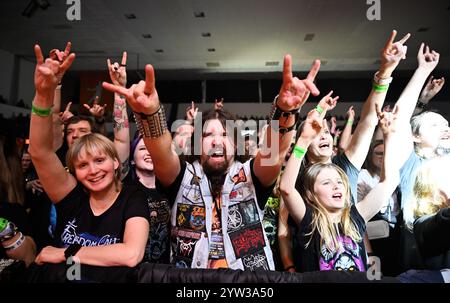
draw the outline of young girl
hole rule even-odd
[[[113,143],[100,134],[89,134],[75,140],[67,154],[66,160],[70,173],[66,171],[52,148],[52,125],[51,110],[54,91],[65,72],[74,60],[75,54],[69,54],[70,46],[66,48],[67,55],[64,60],[59,61],[51,59],[44,60],[40,47],[36,44],[35,49],[37,61],[35,76],[36,95],[33,101],[30,130],[30,153],[45,192],[56,206],[58,221],[56,234],[59,238],[59,247],[46,246],[36,258],[37,263],[62,263],[69,257],[76,256],[82,264],[101,266],[135,266],[142,260],[149,229],[149,214],[143,193],[138,189],[122,185],[120,181],[120,161]]]
[[[331,163],[317,163],[309,167],[305,174],[303,181],[305,189],[305,202],[295,188],[295,183],[302,160],[308,147],[317,135],[321,133],[323,126],[323,118],[331,103],[321,101],[316,109],[309,113],[301,134],[298,139],[281,180],[280,190],[290,213],[300,230],[300,253],[297,271],[339,270],[366,271],[366,253],[362,239],[364,235],[366,222],[378,212],[383,202],[388,199],[394,190],[398,180],[398,163],[393,163],[392,157],[387,155],[391,153],[393,132],[390,118],[379,112],[385,135],[386,145],[384,168],[380,183],[367,195],[365,199],[356,205],[350,204],[350,188],[347,176],[342,169]]]

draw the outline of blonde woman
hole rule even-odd
[[[448,173],[450,170],[450,157],[446,156],[441,158],[434,158],[423,165],[419,170],[415,181],[414,188],[413,211],[415,220],[413,227],[414,233],[421,256],[427,269],[437,269],[450,268],[450,185],[448,181]]]
[[[308,168],[302,181],[305,188],[305,201],[294,186],[302,160],[309,146],[316,136],[321,133],[323,126],[323,118],[328,108],[332,105],[332,98],[322,99],[318,106],[309,113],[301,134],[298,139],[281,180],[280,190],[290,213],[300,230],[299,239],[300,253],[297,271],[301,272],[325,270],[367,271],[367,259],[363,239],[367,221],[375,215],[394,190],[399,178],[398,173],[400,163],[393,161],[392,143],[394,139],[395,132],[392,123],[397,112],[392,114],[377,112],[385,134],[386,148],[384,165],[380,183],[368,194],[364,200],[355,205],[350,204],[350,188],[348,178],[342,169],[331,163],[317,163]]]
[[[66,160],[70,173],[64,167],[53,150],[52,137],[52,119],[51,115],[55,89],[64,74],[75,58],[74,54],[70,54],[70,44],[65,50],[66,58],[60,62],[49,58],[44,61],[40,47],[36,44],[35,51],[37,62],[34,79],[36,92],[32,107],[30,130],[30,146],[29,151],[44,190],[56,207],[58,221],[55,233],[59,239],[58,247],[46,246],[36,258],[36,263],[60,263],[75,255],[80,263],[99,266],[126,266],[133,267],[140,263],[143,257],[149,231],[149,212],[144,193],[136,188],[121,185],[120,178],[120,160],[113,143],[101,134],[87,134],[74,141],[67,154]]]

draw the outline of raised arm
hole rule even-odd
[[[107,136],[105,121],[105,112],[107,104],[101,105],[100,102],[99,96],[96,96],[91,107],[87,102],[82,105],[89,111],[90,115],[94,117],[94,127],[97,132],[105,136]]]
[[[298,225],[300,224],[305,214],[306,209],[305,204],[300,194],[295,187],[302,160],[309,146],[314,139],[322,130],[326,121],[323,120],[328,109],[334,107],[337,101],[337,97],[333,99],[331,96],[332,92],[322,98],[317,107],[309,112],[307,118],[304,123],[303,130],[297,141],[281,178],[280,187],[281,194],[290,214]]]
[[[311,93],[316,96],[320,93],[313,82],[317,74],[320,67],[320,61],[316,59],[306,79],[302,80],[292,76],[292,59],[290,55],[286,55],[284,59],[283,76],[283,83],[278,96],[273,105],[272,114],[270,118],[270,125],[265,134],[264,145],[259,149],[254,162],[254,172],[256,176],[263,185],[268,186],[274,183],[280,172],[285,156],[290,145],[293,134],[292,130],[295,128],[298,117],[295,113],[299,111]],[[278,140],[278,150],[275,148],[267,148],[273,146],[273,140]],[[277,119],[279,123],[279,129],[274,129],[272,124]],[[291,113],[286,117],[282,116],[287,113]],[[284,131],[280,130],[284,127]]]
[[[134,112],[137,124],[144,139],[144,142],[151,155],[154,165],[155,174],[164,187],[172,184],[180,171],[180,162],[178,157],[172,149],[172,138],[170,132],[167,128],[165,113],[159,99],[155,85],[154,68],[149,64],[145,66],[146,80],[133,85],[129,89],[108,83],[103,82],[103,87],[108,90],[125,96],[127,101]]]
[[[193,101],[191,101],[191,106],[186,108],[186,118],[188,122],[192,125],[194,125],[194,121],[198,113],[199,108],[195,106],[195,102]]]
[[[375,75],[371,91],[362,109],[361,117],[355,130],[349,145],[345,152],[346,156],[357,169],[361,169],[367,155],[375,128],[378,123],[377,116],[375,110],[375,104],[382,108],[387,92],[389,84],[392,80],[391,75],[402,59],[405,59],[407,47],[403,45],[409,38],[410,34],[405,35],[402,39],[394,43],[397,32],[394,30],[386,44],[381,53],[381,65],[379,70]]]
[[[51,113],[55,90],[65,72],[70,66],[75,58],[75,54],[66,55],[65,61],[61,62],[49,58],[44,61],[41,49],[38,44],[34,46],[37,62],[34,79],[36,93],[33,101],[30,128],[30,146],[29,151],[43,188],[54,203],[58,202],[64,198],[76,185],[76,179],[66,171],[53,149],[52,117]],[[70,52],[70,43],[68,43],[66,49],[67,54]]]
[[[286,206],[282,197],[280,197],[280,202],[278,226],[277,232],[278,238],[278,242],[280,257],[285,271],[294,272],[296,271],[294,263],[292,241],[292,237],[288,223],[289,212]]]
[[[404,162],[403,160],[408,158],[413,150],[413,139],[411,129],[410,120],[415,109],[418,98],[422,87],[428,77],[437,65],[439,61],[439,53],[430,50],[428,46],[425,47],[423,43],[422,43],[419,49],[418,56],[418,67],[407,85],[403,91],[396,104],[400,108],[397,117],[398,120],[397,125],[398,139],[396,155],[398,160]]]
[[[125,96],[124,96],[116,92],[114,94],[113,118],[114,128],[114,145],[118,153],[122,166],[122,177],[127,175],[129,168],[128,162],[130,155],[130,133],[128,116]],[[110,59],[107,59],[107,66],[111,81],[115,85],[119,87],[126,88],[127,80],[126,66],[127,60],[127,52],[123,52],[121,63],[115,62],[112,65]]]
[[[339,146],[339,148],[343,150],[343,151],[347,150],[348,147],[350,143],[352,135],[352,127],[354,122],[355,116],[355,111],[353,110],[353,106],[350,106],[350,107],[347,112],[347,117],[348,117],[344,128],[340,137]]]
[[[63,132],[62,128],[63,126],[63,122],[60,118],[59,114],[61,110],[61,92],[62,84],[60,81],[55,90],[54,95],[52,111],[53,119],[53,150],[56,151],[62,146],[64,137],[63,136]],[[65,60],[69,53],[63,52],[57,49],[50,50],[49,58],[57,61],[61,63]]]
[[[427,83],[423,89],[420,95],[414,114],[418,114],[423,111],[433,97],[441,90],[445,83],[445,78],[443,77],[439,79],[433,79],[433,75],[432,77],[431,75]]]
[[[399,134],[396,132],[397,116],[399,111],[399,107],[395,107],[393,112],[380,112],[378,105],[375,111],[378,113],[380,124],[383,134],[385,145],[383,164],[380,180],[380,182],[366,195],[367,196],[355,205],[361,215],[365,220],[367,222],[378,213],[382,206],[391,196],[399,182],[400,177],[398,172],[404,163],[397,160],[396,157],[396,151],[398,147],[398,138]]]

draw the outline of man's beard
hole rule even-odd
[[[213,167],[209,164],[207,160],[203,163],[202,167],[205,174],[210,182],[210,187],[212,196],[215,198],[220,195],[228,168],[229,162],[225,154],[225,159],[223,163],[219,166],[217,167]]]

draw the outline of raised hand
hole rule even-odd
[[[417,55],[418,60],[419,68],[425,69],[427,71],[431,73],[431,72],[437,65],[439,61],[440,56],[441,55],[433,50],[430,52],[429,46],[425,46],[425,45],[426,44],[422,43],[419,49],[418,56]]]
[[[355,116],[355,112],[353,108],[353,106],[350,106],[347,112],[348,121],[349,120],[355,121],[354,120]]]
[[[283,74],[283,81],[282,86],[279,93],[277,104],[283,111],[290,111],[300,107],[304,104],[311,93],[315,96],[319,95],[319,91],[313,82],[319,70],[320,66],[320,60],[315,60],[309,73],[306,79],[301,80],[296,77],[293,77],[292,70],[292,59],[290,55],[286,55],[284,59]]]
[[[397,34],[397,31],[393,30],[390,37],[381,52],[381,68],[387,70],[391,72],[395,69],[401,60],[406,58],[407,46],[403,44],[409,39],[410,35],[408,32],[404,37],[395,43],[394,40]]]
[[[303,129],[301,135],[302,138],[311,141],[318,135],[319,135],[323,128],[327,127],[327,123],[324,118],[328,110],[332,109],[336,106],[339,96],[332,98],[331,96],[334,91],[330,91],[328,94],[321,99],[315,109],[311,110],[308,115],[304,123]]]
[[[58,56],[56,52],[51,56],[55,59],[50,58],[44,59],[40,46],[36,44],[34,48],[37,64],[35,69],[34,82],[37,93],[45,95],[53,92],[61,81],[64,74],[71,65],[75,57],[75,53],[70,53],[71,44],[69,41],[63,54]],[[61,61],[58,59],[61,58]]]
[[[422,102],[427,103],[441,90],[445,83],[445,78],[443,77],[439,79],[433,79],[432,75],[422,91],[419,100]]]
[[[110,77],[113,84],[119,86],[126,87],[127,79],[126,68],[127,56],[127,52],[124,51],[122,57],[121,63],[119,66],[119,63],[115,62],[112,65],[110,59],[107,59],[107,64]]]
[[[123,95],[127,100],[130,106],[134,112],[141,113],[148,115],[152,114],[158,111],[160,104],[159,98],[155,87],[155,83],[154,70],[152,65],[148,64],[145,66],[146,77],[145,81],[141,81],[137,84],[133,84],[128,90],[125,87],[104,82],[102,83],[103,88],[109,91]]]
[[[215,99],[215,102],[214,109],[217,110],[223,109],[224,106],[223,101],[224,103],[224,98],[219,99],[221,100]]]
[[[384,111],[386,110],[381,111],[377,103],[376,106],[376,110],[380,128],[382,131],[384,136],[386,136],[394,132],[395,132],[397,118],[398,116],[399,107],[398,105],[394,106],[393,110],[391,111]]]
[[[330,120],[331,126],[330,132],[333,134],[335,134],[337,125],[337,120],[335,116],[332,116]]]
[[[195,119],[197,115],[198,111],[198,107],[195,107],[195,105],[194,101],[191,101],[191,106],[186,108],[186,116],[188,121],[193,122]]]
[[[59,113],[60,118],[63,124],[66,124],[69,119],[73,116],[74,116],[72,112],[71,113],[70,108],[72,104],[72,102],[68,102],[68,103],[64,111],[64,112]]]
[[[101,105],[99,103],[99,98],[97,95],[93,103],[92,107],[87,104],[88,103],[83,104],[84,107],[89,110],[90,114],[95,117],[98,118],[100,118],[104,116],[107,104]]]

